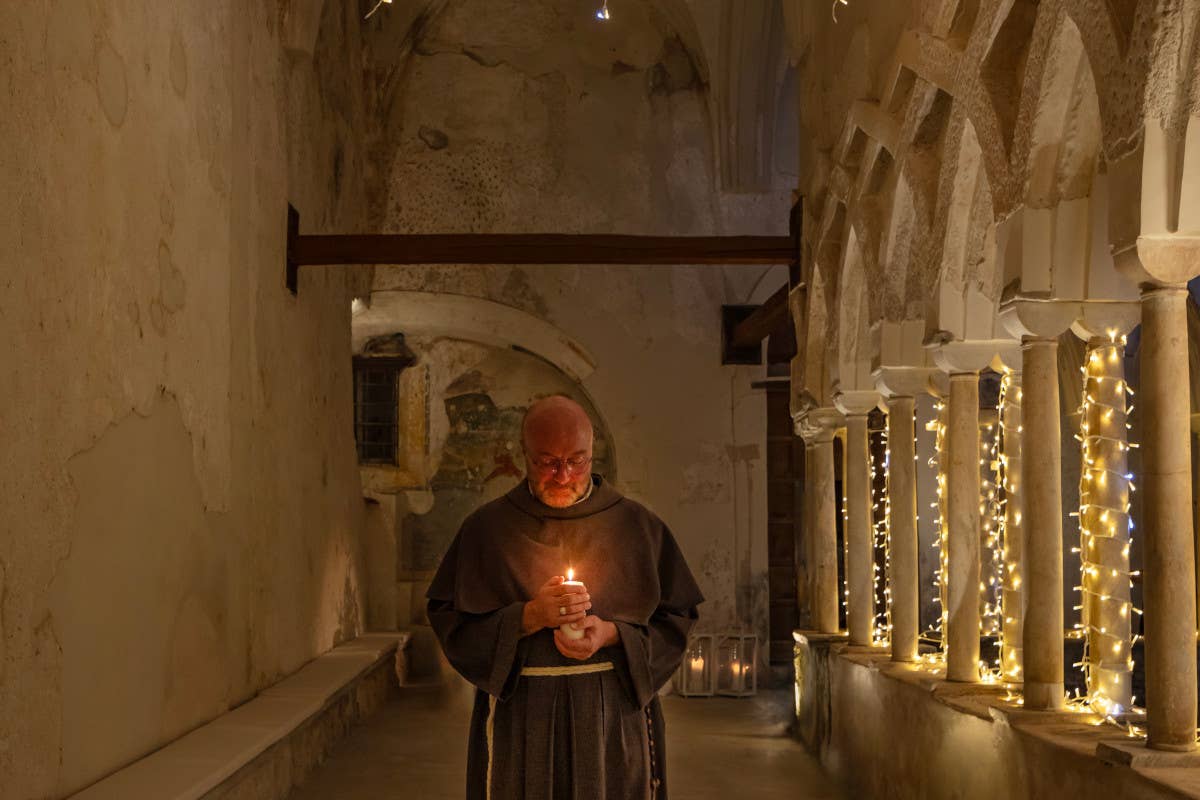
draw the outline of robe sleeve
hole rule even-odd
[[[456,607],[454,586],[456,581],[460,534],[450,546],[427,593],[427,613],[432,627],[450,663],[466,680],[488,694],[501,699],[507,698],[515,688],[517,675],[524,658],[521,631],[524,602],[516,601],[486,613],[468,613]]]
[[[645,626],[622,621],[615,621],[628,666],[634,698],[640,709],[646,707],[679,666],[687,646],[689,632],[699,617],[697,608],[703,597],[670,531],[663,526],[658,568],[660,595],[659,603]]]

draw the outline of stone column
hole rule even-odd
[[[1196,602],[1191,517],[1191,499],[1188,360],[1187,291],[1184,286],[1152,287],[1142,294],[1141,384],[1140,412],[1143,423],[1144,521],[1144,582],[1146,678],[1146,699],[1149,747],[1183,752],[1195,748],[1197,715]]]
[[[903,662],[915,661],[918,656],[919,614],[919,587],[915,453],[914,398],[898,396],[888,399],[888,441],[890,452],[888,471],[888,490],[891,515],[889,529],[889,551],[890,571],[887,578],[891,599],[891,638],[892,660]]]
[[[947,511],[948,517],[947,590],[945,595],[948,601],[945,636],[948,680],[976,683],[979,679],[979,647],[980,625],[979,601],[980,563],[980,540],[979,401],[977,372],[958,372],[950,375],[947,435]]]
[[[1132,698],[1131,618],[1133,614],[1130,598],[1128,442],[1126,424],[1126,398],[1123,363],[1124,345],[1117,339],[1091,338],[1085,365],[1080,438],[1082,442],[1080,493],[1081,622],[1088,647],[1087,667],[1088,693],[1095,704],[1110,707],[1115,714],[1129,708]]]
[[[1022,487],[1024,500],[1025,558],[1027,578],[1027,603],[1023,634],[1024,684],[1024,706],[1033,709],[1053,709],[1062,707],[1064,698],[1063,673],[1064,618],[1063,613],[1061,459],[1060,422],[1056,339],[1025,337],[1022,345],[1023,387]]]
[[[1016,683],[1023,681],[1023,652],[1022,645],[1025,608],[1024,550],[1023,501],[1021,486],[1022,454],[1021,447],[1022,423],[1022,372],[1011,371],[1006,373],[1003,383],[1003,408],[1001,421],[1005,508],[1003,606],[1003,640],[1001,656],[1001,667],[1005,681]]]
[[[874,557],[871,505],[871,475],[866,415],[852,414],[846,416],[846,518],[845,535],[847,547],[846,573],[847,579],[847,626],[851,645],[869,646],[872,640],[875,605],[873,573]]]
[[[837,507],[835,493],[833,439],[833,428],[808,422],[801,426],[806,445],[806,495],[808,509],[804,514],[809,526],[804,535],[809,539],[811,577],[812,623],[818,632],[832,634],[839,633],[839,593],[836,522]]]

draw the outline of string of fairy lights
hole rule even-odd
[[[892,592],[887,576],[891,574],[890,557],[890,521],[891,515],[888,486],[890,458],[887,428],[869,432],[874,441],[870,445],[872,484],[872,503],[874,560],[874,595],[878,600],[882,595],[882,602],[878,604],[873,624],[872,643],[878,647],[889,647],[891,643],[892,623]]]
[[[935,514],[934,525],[938,537],[933,546],[938,550],[939,558],[933,581],[934,591],[934,601],[939,607],[939,615],[926,634],[940,643],[938,651],[923,656],[923,661],[933,666],[935,671],[945,663],[948,647],[945,635],[948,615],[948,539],[946,477],[944,466],[946,457],[947,404],[939,400],[934,406],[934,418],[927,423],[926,430],[935,433],[934,453],[927,462],[936,477],[936,500],[930,505]]]
[[[1133,525],[1130,493],[1136,490],[1128,461],[1137,444],[1129,440],[1134,391],[1124,379],[1123,359],[1126,340],[1114,332],[1105,340],[1091,342],[1084,364],[1079,433],[1081,475],[1079,489],[1079,546],[1071,549],[1080,559],[1078,621],[1073,635],[1083,642],[1083,656],[1076,665],[1084,674],[1087,690],[1067,700],[1069,709],[1093,715],[1096,724],[1115,723],[1133,737],[1144,737],[1144,713],[1132,695],[1133,647],[1140,639],[1132,620],[1143,612],[1132,603],[1132,579],[1140,574],[1130,568]],[[982,543],[986,557],[980,580],[981,635],[996,638],[997,655],[991,663],[980,662],[982,681],[1018,684],[1023,680],[1023,594],[1020,480],[1022,391],[1018,373],[1002,372],[995,421],[983,427],[980,445]],[[936,499],[932,504],[939,562],[933,578],[934,600],[940,611],[924,635],[941,643],[938,650],[921,658],[936,673],[944,667],[948,653],[948,527],[946,457],[948,409],[945,401],[938,401],[925,430],[934,433],[934,451],[927,464],[936,477]],[[871,470],[875,598],[883,598],[874,611],[872,643],[879,648],[891,643],[890,531],[891,513],[888,489],[890,454],[886,428],[868,433]],[[844,522],[849,516],[844,492],[841,511]],[[848,587],[843,582],[842,606],[847,607]]]
[[[846,475],[848,458],[846,452],[846,440],[845,436],[840,436],[842,457],[842,484],[843,488],[840,499],[841,505],[840,512],[842,521],[843,543],[843,567],[840,571],[842,578],[842,591],[841,598],[842,616],[849,625],[849,589],[848,572],[850,552],[849,546],[848,523],[849,518],[845,486],[847,486]]]
[[[1124,380],[1123,357],[1126,338],[1111,331],[1107,340],[1093,343],[1081,369],[1083,380],[1078,440],[1081,450],[1080,504],[1078,512],[1080,544],[1071,550],[1080,556],[1080,584],[1074,588],[1081,598],[1075,609],[1081,613],[1073,634],[1083,641],[1083,657],[1075,665],[1084,672],[1087,692],[1073,699],[1073,704],[1127,728],[1131,735],[1140,735],[1140,728],[1128,718],[1136,713],[1131,685],[1133,667],[1132,648],[1140,637],[1132,633],[1132,618],[1143,613],[1131,601],[1131,581],[1138,573],[1129,569],[1133,526],[1130,495],[1135,489],[1128,463],[1129,452],[1138,445],[1128,440],[1133,391]]]
[[[996,655],[992,665],[982,664],[980,669],[998,679],[1001,671],[1001,657],[1003,634],[1003,540],[1005,524],[1005,496],[1001,489],[1004,480],[1001,456],[1002,439],[998,408],[996,421],[987,423],[980,438],[981,496],[980,500],[982,549],[989,556],[981,565],[980,591],[981,633],[985,636],[995,638]]]
[[[1023,652],[1022,645],[1024,606],[1020,565],[1023,551],[1020,538],[1021,511],[1018,498],[1019,464],[1013,469],[1013,455],[1020,453],[1022,428],[1020,422],[1022,391],[1013,372],[1006,369],[1002,375],[997,407],[998,423],[997,448],[995,464],[996,483],[1002,490],[1003,513],[1000,524],[1002,583],[1000,607],[1003,619],[999,634],[1000,664],[1000,678],[1011,683],[1021,682],[1023,674]]]

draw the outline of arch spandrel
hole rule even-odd
[[[872,322],[868,297],[867,283],[870,276],[857,230],[851,226],[848,235],[837,307],[836,348],[831,375],[834,392],[873,389],[873,382],[870,375],[872,359],[870,330]]]
[[[990,185],[982,165],[981,147],[969,120],[965,120],[958,143],[956,158],[945,166],[953,169],[947,195],[939,204],[939,212],[946,219],[937,280],[928,299],[926,318],[927,339],[934,341],[994,338],[1001,277],[997,262],[996,230]]]

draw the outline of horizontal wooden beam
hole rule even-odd
[[[297,265],[396,264],[628,264],[651,265],[708,264],[788,264],[794,257],[795,252],[791,238],[784,236],[673,237],[609,235],[514,234],[398,234],[394,235],[302,235],[294,240],[293,259]]]
[[[798,229],[787,236],[705,236],[689,237],[594,234],[417,234],[299,235],[299,213],[289,205],[287,231],[287,287],[296,293],[299,267],[312,265],[505,264],[536,265],[542,264],[579,265],[609,264],[654,265],[756,265],[795,264],[799,256]]]
[[[732,333],[731,341],[734,347],[751,347],[757,345],[765,338],[776,331],[789,317],[788,295],[789,287],[785,284],[754,312],[735,327]]]

